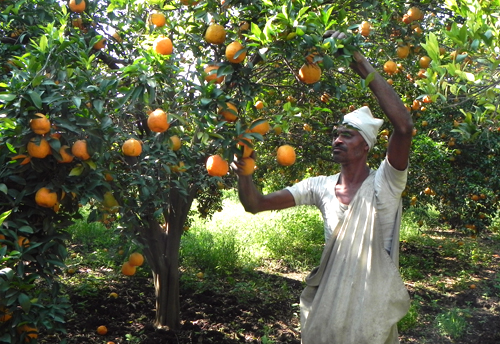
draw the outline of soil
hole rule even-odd
[[[300,344],[300,332],[298,300],[303,287],[303,274],[292,274],[285,271],[270,273],[256,271],[223,277],[205,276],[201,279],[194,276],[181,279],[181,329],[175,332],[156,328],[151,324],[155,317],[154,288],[151,280],[147,275],[127,277],[104,271],[100,282],[87,288],[81,284],[74,288],[68,285],[67,292],[73,308],[67,320],[67,334],[51,336],[40,334],[40,343],[60,343],[65,339],[67,344],[139,343],[143,344],[206,343],[231,344],[236,343],[279,343]],[[500,343],[500,279],[497,268],[500,262],[500,256],[496,254],[494,260],[486,267],[474,275],[477,285],[476,289],[463,288],[454,292],[445,293],[408,282],[407,286],[413,301],[421,304],[417,325],[400,334],[401,343],[464,344],[478,343],[487,344]],[[445,308],[467,309],[467,332],[459,339],[454,340],[437,333],[433,325],[440,310],[436,305],[441,305]],[[436,259],[434,266],[454,272],[456,262]],[[402,254],[410,254],[415,248],[403,242],[401,249]],[[105,325],[109,332],[104,335],[97,335],[96,330],[99,325]],[[76,274],[85,274],[86,270],[80,269]],[[109,296],[115,291],[119,297]],[[433,254],[421,251],[417,254]]]

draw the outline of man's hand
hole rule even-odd
[[[236,156],[235,157],[233,161],[230,166],[232,170],[236,173],[238,177],[240,177],[243,170],[243,167],[245,163],[242,159]],[[251,158],[255,160],[256,160],[257,156],[257,155],[254,149],[251,154],[250,157]]]
[[[346,38],[346,34],[342,32],[334,30],[327,30],[323,35],[323,39],[331,38],[338,39],[342,39]]]

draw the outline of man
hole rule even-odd
[[[369,86],[393,127],[385,159],[377,170],[370,170],[367,164],[368,151],[375,145],[378,130],[384,121],[373,117],[369,108],[364,107],[346,115],[342,124],[336,131],[332,144],[334,160],[341,165],[340,173],[333,176],[323,176],[306,179],[288,188],[266,195],[261,194],[254,185],[251,176],[238,175],[242,162],[236,161],[232,166],[238,176],[238,188],[240,200],[246,210],[254,214],[266,210],[277,210],[299,205],[316,205],[321,211],[324,219],[326,244],[319,266],[312,271],[306,279],[306,287],[301,295],[301,335],[303,344],[398,344],[397,322],[407,313],[409,306],[409,297],[398,270],[399,232],[401,217],[401,194],[406,184],[407,172],[413,125],[411,117],[400,98],[386,81],[359,52],[354,52],[351,67],[363,80],[370,74],[375,75]],[[343,34],[334,31],[332,38],[344,38]]]

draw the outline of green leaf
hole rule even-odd
[[[83,173],[84,169],[84,167],[82,166],[78,166],[74,168],[70,171],[69,176],[79,176]]]
[[[40,96],[37,92],[33,91],[28,91],[28,93],[33,103],[38,109],[42,109],[42,100]]]
[[[0,94],[0,101],[9,102],[15,99],[16,99],[16,95],[12,94]]]
[[[0,226],[1,226],[5,219],[11,214],[12,210],[9,210],[5,212],[0,215]]]
[[[18,300],[21,307],[24,311],[24,312],[28,313],[32,305],[30,299],[27,294],[22,293],[18,295]]]
[[[39,46],[39,50],[44,53],[46,52],[48,45],[48,41],[46,36],[44,35],[43,34],[40,38]]]
[[[30,226],[23,226],[18,229],[21,232],[30,234],[34,233],[33,228]]]

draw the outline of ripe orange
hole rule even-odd
[[[122,39],[118,32],[114,32],[112,35],[112,36],[116,41],[120,43],[121,41],[122,43]]]
[[[35,118],[30,120],[30,126],[31,130],[37,134],[41,135],[45,134],[49,132],[51,128],[51,124],[49,119],[43,114],[39,113],[37,113],[34,115],[40,118]]]
[[[207,171],[210,176],[214,176],[221,177],[227,174],[229,170],[229,166],[227,161],[223,159],[220,155],[212,155],[207,159],[206,166]]]
[[[103,335],[107,334],[108,331],[106,326],[102,325],[97,328],[97,333],[101,335]]]
[[[101,38],[100,40],[93,45],[93,48],[96,50],[100,50],[104,49],[106,44],[106,40],[105,38]]]
[[[253,158],[247,157],[242,159],[243,163],[244,163],[242,167],[241,166],[241,170],[240,174],[244,176],[250,175],[253,174],[253,173],[255,169],[255,161]]]
[[[320,80],[322,71],[320,67],[316,64],[305,64],[300,68],[299,73],[299,79],[303,82],[307,84],[311,84],[316,82]]]
[[[280,165],[285,166],[289,166],[295,163],[296,157],[295,151],[293,147],[289,145],[283,145],[278,148],[277,153],[277,161]]]
[[[423,103],[432,103],[432,99],[429,95],[425,95],[423,98]]]
[[[210,24],[205,33],[205,39],[208,43],[220,45],[220,44],[225,43],[224,42],[226,38],[226,31],[222,25],[218,24]]]
[[[246,50],[242,51],[244,48],[240,42],[236,41],[235,41],[231,43],[226,47],[225,53],[227,60],[232,63],[239,63],[243,61],[245,59],[246,55]],[[236,58],[235,55],[241,51],[241,52]]]
[[[30,243],[29,239],[23,236],[18,236],[17,241],[17,242],[20,247],[26,247],[30,246]]]
[[[238,110],[236,106],[232,103],[230,102],[226,102],[226,108],[219,107],[219,114],[222,115],[225,120],[229,122],[235,122],[238,118],[237,113],[238,115]]]
[[[115,292],[111,292],[109,295],[110,298],[116,298],[114,299],[118,298],[118,294]]]
[[[82,0],[77,3],[78,0],[70,0],[69,3],[69,7],[72,12],[80,13],[84,12],[86,7],[86,3],[85,0]]]
[[[140,141],[133,138],[130,138],[125,141],[122,146],[122,151],[125,156],[131,156],[135,157],[139,156],[142,152],[142,145]]]
[[[87,141],[82,139],[83,140],[77,140],[73,145],[71,149],[72,154],[76,157],[84,161],[90,159],[90,155],[88,152],[87,145]]]
[[[425,68],[424,69],[429,67],[431,61],[430,57],[426,56],[422,56],[419,60],[419,64],[421,68]]]
[[[78,28],[82,30],[84,28],[83,23],[83,22],[82,18],[76,18],[72,20],[72,23],[73,27]]]
[[[69,153],[70,149],[71,148],[67,145],[62,145],[59,151],[59,153],[61,157],[61,159],[57,159],[59,163],[70,163],[73,161],[74,157],[73,155]]]
[[[31,157],[28,156],[23,154],[19,154],[21,155],[17,155],[11,158],[12,161],[17,160],[23,160],[20,163],[20,165],[24,165],[28,164],[31,160]]]
[[[129,257],[129,264],[133,265],[134,266],[141,266],[144,262],[144,258],[142,254],[137,252],[133,252]]]
[[[38,337],[38,335],[37,328],[25,324],[23,325],[18,327],[17,330],[18,333],[21,334],[24,332],[26,333],[25,340],[25,342],[30,342],[31,339],[34,339]]]
[[[35,202],[40,206],[50,208],[54,206],[57,202],[58,200],[57,193],[50,191],[51,190],[45,187],[42,187],[36,192],[35,197]]]
[[[164,55],[168,55],[172,54],[173,50],[173,46],[172,42],[169,38],[162,35],[161,34],[153,43],[153,49],[159,54]]]
[[[170,125],[168,122],[168,117],[166,113],[161,109],[157,109],[149,114],[147,122],[149,129],[154,132],[164,132],[168,129]]]
[[[136,266],[131,265],[128,261],[124,263],[123,264],[121,270],[123,274],[127,276],[131,276],[135,274],[136,272]]]
[[[273,132],[274,130],[275,135],[280,135],[282,132],[282,127],[278,125],[277,125],[273,127]]]
[[[36,143],[36,138],[32,138],[28,144],[27,147],[28,154],[32,157],[39,158],[44,158],[50,154],[51,153],[51,149],[49,144],[47,140],[43,138],[41,138],[39,143]]]
[[[264,108],[264,103],[260,100],[259,100],[253,105],[257,108],[255,109],[262,110],[260,109]]]
[[[181,2],[183,5],[190,6],[194,6],[198,4],[199,2],[200,1],[192,0],[181,0]]]
[[[221,76],[217,77],[217,71],[219,68],[219,66],[215,65],[209,65],[205,67],[204,71],[205,75],[204,80],[207,82],[214,81],[214,83],[219,84],[223,82],[224,78],[224,76]]]
[[[266,120],[261,123],[255,126],[251,127],[250,132],[254,133],[258,133],[262,135],[263,136],[269,132],[270,128],[269,122]],[[257,119],[259,120],[254,121],[254,123],[260,120],[262,119]]]
[[[176,135],[174,135],[170,137],[170,139],[172,143],[172,150],[175,151],[179,150],[180,149],[182,144],[181,139]]]
[[[369,36],[371,29],[371,24],[367,21],[363,21],[360,26],[360,31],[361,35],[365,37]]]
[[[417,7],[412,7],[408,10],[407,14],[412,21],[420,20],[423,19],[424,15],[424,13]]]
[[[241,138],[239,144],[238,142],[238,147],[242,147],[243,148],[242,150],[241,157],[245,158],[250,157],[250,156],[254,150],[254,149],[249,146],[246,142],[251,143],[251,140],[247,138]]]
[[[153,25],[154,25],[157,27],[163,27],[166,23],[166,19],[164,14],[162,13],[152,13],[150,17],[150,19]]]
[[[407,45],[403,46],[399,46],[397,49],[397,54],[399,58],[405,58],[409,55],[410,49],[411,48]]]
[[[397,64],[393,61],[388,61],[384,64],[383,69],[386,73],[390,75],[394,74],[397,70]]]
[[[9,311],[6,307],[2,306],[0,308],[0,322],[5,322],[11,319],[12,317],[12,312]]]

